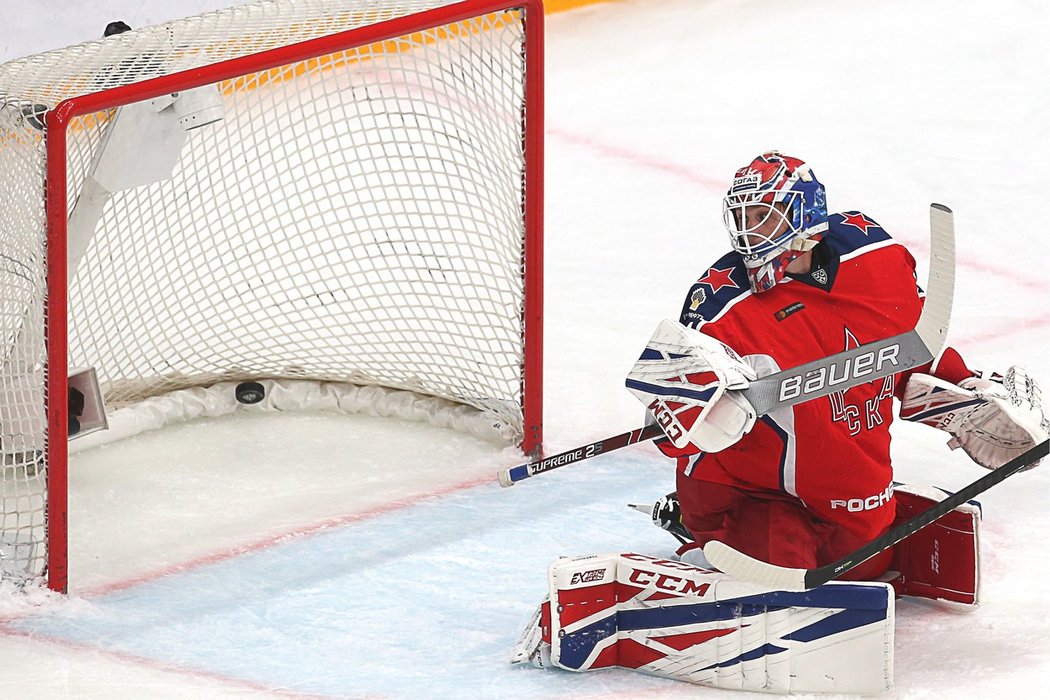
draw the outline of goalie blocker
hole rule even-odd
[[[612,667],[630,668],[657,676],[722,688],[782,693],[819,692],[874,694],[886,691],[892,685],[894,594],[886,583],[830,583],[802,594],[774,592],[681,562],[625,552],[559,560],[549,570],[549,597],[540,607],[514,649],[512,661],[579,672]]]

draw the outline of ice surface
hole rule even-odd
[[[511,453],[474,438],[410,423],[309,414],[282,418],[247,416],[186,425],[75,456],[71,465],[71,597],[0,595],[0,698],[106,697],[672,698],[730,694],[618,671],[574,674],[509,667],[508,651],[543,593],[545,567],[557,557],[620,549],[664,556],[674,542],[624,505],[661,496],[673,487],[671,468],[648,446],[637,446],[499,490],[494,471],[515,461]],[[1050,385],[1050,283],[1046,276],[1044,161],[1050,152],[1050,54],[1040,33],[1050,24],[1050,6],[1016,0],[995,5],[944,0],[782,3],[768,1],[626,0],[555,15],[547,20],[546,443],[551,453],[638,427],[640,408],[622,387],[624,374],[660,318],[675,317],[689,284],[728,244],[720,226],[720,193],[734,169],[770,146],[807,159],[828,188],[831,209],[862,209],[913,249],[925,276],[928,203],[940,201],[955,209],[959,252],[956,299],[949,339],[977,367],[1002,368],[1016,361]],[[1050,469],[1015,476],[984,495],[982,607],[962,616],[906,599],[897,605],[896,686],[886,698],[1034,696],[1050,674],[1050,604],[1047,599]],[[92,37],[112,17],[137,25],[225,4],[96,2],[56,12],[38,3],[4,7],[13,30],[0,39],[4,60]],[[893,449],[900,480],[959,487],[983,474],[964,457],[944,449],[945,435],[914,425],[896,425]]]

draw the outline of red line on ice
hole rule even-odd
[[[594,151],[598,155],[652,171],[661,172],[675,178],[693,183],[712,191],[720,196],[725,192],[729,177],[716,177],[686,166],[617,144],[605,142],[591,136],[547,125],[546,135],[562,142]],[[1043,294],[1050,294],[1050,285],[1040,278],[1026,277],[1020,274],[1018,268],[990,264],[975,256],[959,255],[956,264],[974,271],[1001,279],[1005,283]],[[926,234],[920,236],[896,236],[914,251],[922,253],[929,251]],[[1020,332],[1021,328],[1012,328],[1009,332]]]
[[[97,597],[168,576],[224,561],[281,544],[293,539],[315,535],[343,526],[407,508],[427,500],[451,494],[494,482],[493,476],[486,476],[449,485],[408,498],[389,502],[361,511],[327,519],[321,522],[289,530],[251,543],[220,551],[124,580],[87,589],[76,594],[84,598]]]

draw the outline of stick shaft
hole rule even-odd
[[[537,461],[503,469],[498,474],[500,485],[506,487],[530,477],[580,461],[633,444],[653,439],[664,433],[658,425],[653,424],[569,450]]]
[[[933,360],[944,346],[953,301],[955,257],[953,212],[944,205],[932,204],[930,210],[931,263],[926,300],[915,329],[899,335],[873,342],[761,378],[752,383],[743,393],[760,416],[787,407],[920,366]],[[662,429],[656,425],[649,425],[536,461],[500,470],[497,475],[501,486],[508,487],[522,480],[617,449],[663,435]],[[841,375],[847,379],[832,384],[829,378]]]

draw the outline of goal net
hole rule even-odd
[[[539,0],[442,2],[438,0],[259,0],[255,3],[133,31],[0,65],[0,502],[0,576],[25,580],[45,577],[53,589],[66,590],[66,488],[68,371],[93,367],[109,412],[209,386],[230,393],[237,382],[264,380],[267,387],[304,379],[330,397],[330,386],[391,388],[474,411],[503,437],[531,453],[541,442],[542,6]]]

